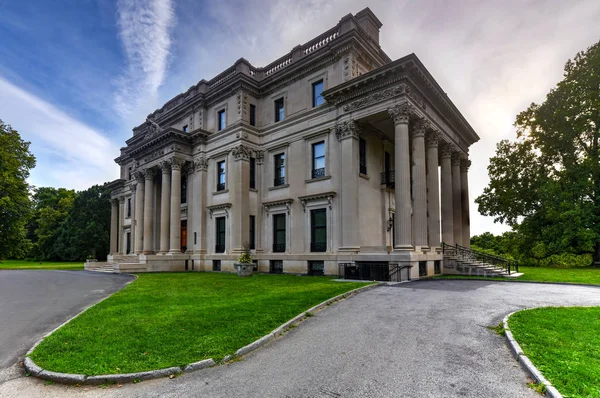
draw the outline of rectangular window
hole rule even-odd
[[[253,267],[253,271],[256,272],[258,272],[258,260],[252,260]]]
[[[188,131],[188,125],[184,125],[182,128],[182,131],[187,133]]]
[[[312,144],[312,168],[311,177],[314,178],[325,177],[325,145],[324,141],[316,143]]]
[[[131,180],[132,178],[132,168],[130,165],[128,168],[128,178],[126,179]]]
[[[322,261],[308,261],[308,275],[315,276],[323,276],[324,274],[324,262]]]
[[[256,188],[256,158],[252,157],[250,159],[250,163],[249,167],[250,173],[249,186],[252,190]]]
[[[221,161],[217,163],[217,189],[215,190],[220,191],[225,190],[226,175],[225,172],[225,161]]]
[[[435,260],[434,263],[434,273],[437,274],[441,274],[441,261],[439,260]]]
[[[215,271],[221,271],[221,260],[213,260],[212,265],[212,270]]]
[[[182,204],[187,203],[187,176],[183,175],[181,177],[181,202]]]
[[[286,248],[286,218],[285,214],[274,214],[273,217],[273,252],[285,252]]]
[[[323,80],[318,81],[312,84],[312,98],[313,104],[311,106],[316,107],[324,103],[324,99],[322,95],[323,89],[324,89],[324,85]]]
[[[278,122],[284,120],[285,115],[284,108],[284,98],[280,98],[280,99],[275,100],[274,104],[275,116],[275,122]]]
[[[131,252],[131,234],[132,233],[128,232],[126,234],[126,254],[130,254]]]
[[[130,218],[131,216],[131,209],[132,205],[131,198],[128,198],[127,201],[127,218]]]
[[[423,276],[427,276],[427,261],[419,261],[419,276],[421,277]]]
[[[249,249],[253,250],[256,248],[255,239],[255,217],[254,215],[250,215],[249,236]]]
[[[281,260],[270,260],[270,273],[277,274],[282,274],[283,272],[283,261]]]
[[[359,142],[359,163],[360,173],[365,174],[366,176],[367,172],[366,149],[366,142],[367,141],[360,137]]]
[[[226,127],[226,112],[224,108],[223,110],[219,111],[218,114],[218,132]]]
[[[250,104],[249,121],[250,125],[255,126],[256,126],[256,107],[254,104]]]
[[[216,227],[216,235],[215,253],[225,253],[225,243],[226,233],[225,229],[226,225],[225,223],[226,219],[225,217],[219,217],[215,219]]]
[[[285,184],[285,154],[281,153],[274,156],[274,186],[279,186]]]
[[[327,230],[326,209],[316,209],[311,211],[310,215],[311,227],[311,252],[325,252],[327,249]]]

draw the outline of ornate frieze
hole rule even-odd
[[[395,106],[388,109],[388,113],[391,118],[395,124],[408,124],[410,117],[414,112],[414,108],[408,101],[403,103]]]
[[[251,149],[241,144],[233,148],[231,152],[234,158],[234,160],[244,160],[249,161],[249,160],[251,156]]]
[[[360,134],[360,127],[352,120],[351,120],[338,124],[334,127],[336,136],[339,142],[347,138],[353,138],[358,139]]]
[[[193,163],[195,168],[195,171],[207,171],[208,167],[208,161],[205,157],[202,157],[194,159]]]
[[[165,154],[165,150],[163,149],[159,149],[161,150],[157,150],[149,154],[144,159],[144,163],[148,163],[158,158],[159,158]]]
[[[304,213],[306,210],[306,206],[307,202],[322,200],[327,200],[328,206],[331,211],[332,207],[332,203],[333,197],[337,196],[336,195],[336,192],[327,192],[323,193],[298,197],[302,205]]]

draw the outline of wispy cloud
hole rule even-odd
[[[32,142],[31,150],[37,158],[38,163],[31,176],[31,181],[34,185],[57,186],[78,189],[85,189],[91,185],[111,180],[117,177],[117,169],[113,159],[119,152],[119,147],[106,138],[103,133],[77,120],[40,98],[0,78],[0,108],[6,123],[10,124],[19,131],[24,139]]]
[[[127,62],[127,67],[123,75],[116,80],[117,90],[115,97],[115,108],[122,116],[126,117],[143,101],[149,97],[155,97],[158,89],[164,81],[169,62],[171,43],[171,29],[175,20],[175,13],[171,0],[118,0],[117,5],[117,25],[119,29],[119,35]]]

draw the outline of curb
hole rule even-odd
[[[48,371],[38,366],[29,356],[42,341],[60,328],[70,322],[88,309],[105,300],[111,296],[109,296],[91,305],[47,334],[40,340],[27,352],[23,365],[27,372],[36,377],[64,384],[91,385],[123,383],[154,379],[183,373],[187,373],[217,365],[213,358],[206,359],[198,362],[191,363],[181,367],[173,367],[156,370],[132,373],[89,376]],[[316,312],[335,302],[364,291],[371,290],[381,285],[377,283],[358,288],[336,296],[314,306],[281,325],[271,332],[249,344],[237,350],[233,356],[227,355],[219,364],[224,364],[235,358],[241,357],[265,345],[286,332],[292,324],[298,323],[306,318],[308,313]]]
[[[441,278],[436,276],[431,278],[417,280],[417,281],[430,280],[462,280],[485,281],[493,282],[510,283],[522,283],[548,285],[555,285],[578,286],[585,287],[600,288],[600,284],[589,284],[569,282],[559,282],[537,281],[522,280],[506,278],[502,279],[491,279],[483,277],[470,277],[466,276],[462,277],[446,278]]]
[[[552,398],[563,398],[562,394],[550,383],[524,353],[522,349],[514,337],[508,326],[508,319],[514,314],[524,310],[518,310],[506,315],[503,319],[503,325],[506,339],[512,354],[515,358],[537,383],[545,385],[546,390],[545,395]]]

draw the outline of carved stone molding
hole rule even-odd
[[[158,123],[157,123],[153,120],[149,118],[147,118],[147,124],[146,122],[147,132],[145,136],[145,139],[150,139],[162,132],[163,130]]]
[[[434,131],[431,130],[427,133],[426,138],[426,147],[429,148],[437,148],[440,140],[440,135],[437,131],[433,130]]]
[[[260,165],[261,164],[263,164],[264,160],[264,152],[261,150],[257,150],[256,152],[255,150],[256,163]]]
[[[171,163],[170,159],[166,159],[168,160],[164,160],[159,163],[159,166],[162,171],[163,174],[167,174],[170,173],[171,169]]]
[[[338,142],[348,138],[353,138],[358,139],[361,131],[359,126],[352,120],[335,125],[335,132]]]
[[[124,204],[125,200],[125,197],[124,196],[120,196],[118,199],[118,200],[120,204]]]
[[[456,151],[452,153],[452,165],[455,166],[461,166],[461,164],[464,158],[464,153],[463,155],[460,151]]]
[[[242,160],[249,161],[249,160],[251,156],[251,149],[241,144],[236,147],[233,148],[231,152],[233,156],[235,161]]]
[[[138,182],[137,180],[133,180],[130,184],[131,190],[133,191],[132,193],[134,196],[135,192]]]
[[[306,206],[307,202],[321,200],[327,200],[329,209],[331,210],[332,208],[332,203],[333,197],[337,196],[336,195],[336,192],[327,192],[319,194],[298,197],[302,205],[304,213],[306,210]]]
[[[461,169],[460,167],[461,172],[465,173],[468,172],[469,169],[471,165],[471,160],[470,160],[466,157],[462,159],[461,164]]]
[[[386,100],[403,94],[406,92],[406,84],[402,84],[397,86],[388,88],[368,95],[358,99],[350,103],[343,106],[343,111],[348,112],[363,108]]]
[[[145,180],[151,180],[154,178],[155,174],[155,172],[153,168],[147,168],[145,169],[144,170],[144,176]]]
[[[177,157],[174,157],[170,159],[171,168],[177,170],[182,170],[183,167],[185,163],[185,160],[181,158]]]
[[[152,161],[164,155],[165,154],[165,150],[163,149],[159,149],[161,150],[157,150],[149,154],[144,158],[144,162],[147,163]]]
[[[137,170],[133,172],[132,173],[138,184],[139,183],[143,183],[145,178],[144,175],[145,175],[143,171],[144,170]]]
[[[213,213],[217,211],[224,211],[226,215],[226,217],[229,217],[229,210],[232,206],[232,204],[230,203],[224,203],[215,205],[210,206],[206,206],[211,219],[213,217]]]
[[[453,153],[457,152],[456,151],[456,147],[454,145],[446,143],[441,148],[441,157],[444,158],[448,158],[452,157]]]
[[[405,103],[400,104],[388,109],[388,114],[392,119],[395,124],[408,124],[410,117],[414,112],[414,107],[407,102],[403,102]]]
[[[412,136],[413,138],[420,137],[424,137],[427,131],[431,128],[431,124],[430,123],[427,119],[423,118],[416,123],[412,131],[411,130]]]
[[[293,199],[285,199],[281,200],[277,200],[269,202],[265,202],[263,203],[263,207],[268,217],[270,209],[270,208],[278,206],[284,206],[286,209],[288,215],[290,214],[291,206],[292,202],[293,204]]]
[[[193,164],[195,168],[196,171],[207,171],[208,167],[208,161],[205,157],[202,157],[194,159]]]

